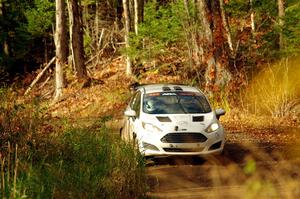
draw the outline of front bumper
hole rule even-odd
[[[223,150],[225,142],[224,130],[221,128],[216,131],[208,134],[204,132],[202,134],[207,138],[206,141],[200,142],[192,142],[192,141],[177,143],[169,143],[171,142],[166,143],[161,140],[162,136],[143,136],[140,140],[139,144],[140,152],[145,156],[193,156],[195,155],[200,156],[204,156],[214,154],[220,154]]]

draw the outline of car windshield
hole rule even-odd
[[[200,93],[190,92],[159,92],[155,93],[145,94],[143,98],[143,112],[150,114],[181,114],[194,113],[192,114],[201,113],[206,113],[211,112],[211,108],[208,102],[204,96]]]

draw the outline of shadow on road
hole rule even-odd
[[[203,158],[199,157],[173,157],[159,158],[148,160],[147,169],[148,184],[150,189],[150,196],[158,198],[244,198],[246,192],[257,194],[260,196],[268,195],[273,197],[285,198],[291,194],[296,198],[300,198],[299,184],[300,180],[300,144],[295,138],[288,142],[282,141],[278,138],[284,137],[284,132],[275,140],[264,138],[256,134],[251,135],[245,134],[232,134],[240,139],[229,139],[225,146],[223,155],[211,156]],[[256,185],[257,190],[252,190],[252,185]],[[269,188],[264,185],[268,184]],[[285,182],[282,186],[281,182]]]
[[[239,164],[244,164],[247,162],[247,158],[251,158],[258,162],[265,162],[283,160],[291,160],[300,158],[300,144],[293,144],[277,145],[273,143],[267,142],[260,142],[262,143],[253,144],[229,143],[225,144],[224,153],[220,155],[215,155],[204,157],[192,156],[184,157],[176,156],[172,157],[150,158],[147,161],[147,166],[149,167],[153,166],[166,165],[176,166],[174,165],[202,165],[209,164],[218,165]]]
[[[278,150],[282,151],[283,146],[279,147],[279,146],[274,147],[271,143],[262,143],[259,145],[244,145],[237,143],[227,143],[224,149],[224,153],[220,155],[213,155],[205,157],[193,156],[182,157],[178,156],[166,157],[161,157],[151,158],[147,159],[147,167],[156,166],[169,165],[173,166],[178,165],[202,165],[209,164],[226,165],[234,163],[237,164],[241,164],[245,163],[246,157],[252,157],[258,161],[262,161],[266,160],[264,155],[268,154],[268,160],[276,159],[276,155],[278,156]],[[271,155],[272,153],[277,154],[275,155]]]

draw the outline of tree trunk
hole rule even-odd
[[[210,27],[210,21],[208,20],[208,16],[212,14],[209,11],[205,0],[200,0],[198,1],[198,5],[199,13],[198,11],[199,16],[199,20],[201,25],[201,29],[203,29],[199,32],[202,32],[200,41],[201,40],[207,45],[203,45],[204,54],[203,54],[206,59],[204,60],[207,66],[205,76],[205,84],[207,88],[211,85],[213,85],[215,80],[215,70],[216,72],[215,64],[215,60],[213,52],[213,48],[212,31]]]
[[[186,44],[188,49],[189,57],[189,65],[190,69],[198,71],[201,64],[203,61],[203,53],[202,46],[199,45],[199,32],[195,24],[197,20],[191,16],[190,8],[190,4],[189,0],[183,0],[183,4],[187,18],[186,22],[183,22],[183,25],[186,38]],[[193,1],[192,4],[194,3]]]
[[[126,48],[129,48],[130,46],[129,40],[130,26],[131,21],[130,19],[129,4],[129,0],[123,0],[124,17],[125,19],[125,40]],[[127,54],[126,61],[126,75],[132,75],[132,63],[130,58]]]
[[[9,57],[10,55],[10,48],[7,40],[8,36],[5,36],[3,39],[3,44],[1,44],[2,46],[3,52],[5,56]],[[6,14],[5,7],[5,2],[2,1],[4,0],[0,0],[0,16],[4,18],[5,17],[4,15]],[[3,31],[2,29],[1,31]]]
[[[99,5],[98,0],[96,0],[96,4],[95,19],[95,38],[97,46],[97,52],[100,48],[99,44],[98,46],[99,34]]]
[[[9,57],[10,55],[10,51],[8,43],[5,39],[3,42],[3,51],[5,55],[5,56]]]
[[[3,16],[4,5],[3,0],[0,0],[0,16]]]
[[[193,34],[193,30],[188,30],[188,27],[191,27],[191,21],[189,9],[189,4],[188,0],[184,0],[183,2],[185,10],[185,13],[187,17],[187,22],[183,22],[183,25],[186,38],[186,42],[188,50],[189,62],[189,68],[192,69],[193,65],[193,51],[194,47],[193,45],[195,42],[194,37],[192,40],[191,38]]]
[[[204,55],[206,59],[206,63],[207,67],[205,74],[205,79],[206,89],[212,97],[213,96],[213,92],[225,86],[231,77],[230,73],[227,69],[228,65],[227,54],[225,50],[224,45],[226,42],[224,37],[225,33],[224,33],[222,16],[220,9],[220,4],[218,1],[210,0],[199,0],[198,3],[199,14],[199,18],[202,29],[202,40],[205,45],[203,45]]]
[[[255,15],[253,7],[253,0],[250,0],[250,12],[251,12],[250,16],[251,24],[251,28],[252,40],[255,44],[256,43],[255,34],[255,28],[256,30],[255,25]]]
[[[140,16],[139,13],[140,6],[139,4],[139,0],[134,0],[134,30],[136,35],[138,35],[138,31],[139,17]]]
[[[138,32],[138,25],[143,21],[144,9],[144,0],[134,0],[134,29],[137,36]]]
[[[220,5],[220,9],[222,18],[223,26],[224,27],[227,38],[227,42],[230,50],[232,55],[233,52],[233,47],[231,34],[229,25],[228,24],[226,15],[224,7],[224,3],[223,1],[225,0],[219,0]]]
[[[279,48],[282,49],[284,48],[284,41],[283,37],[282,30],[284,24],[284,20],[283,19],[285,15],[284,0],[278,0],[278,13],[279,21],[279,25],[281,29],[279,35]]]
[[[56,57],[55,78],[55,92],[54,101],[58,100],[58,98],[62,96],[62,90],[64,86],[64,84],[63,67],[67,60],[67,51],[66,26],[65,5],[65,1],[63,0],[56,0],[56,26],[54,40],[55,40],[56,52]]]
[[[252,34],[254,34],[255,30],[255,22],[254,18],[255,14],[254,16],[253,4],[253,0],[250,0],[250,9],[251,13],[250,16],[251,22],[251,26]]]
[[[140,6],[139,13],[139,23],[140,23],[144,21],[144,4],[145,4],[144,0],[139,0],[139,8]]]
[[[123,9],[122,0],[116,0],[117,5],[116,10],[116,20],[115,18],[117,30],[121,30],[123,28],[122,19]]]
[[[84,80],[88,79],[86,67],[84,63],[84,51],[83,40],[82,19],[82,13],[79,6],[79,1],[77,0],[69,0],[68,3],[69,10],[70,30],[70,36],[71,48],[73,63],[75,70],[76,75],[79,80]]]

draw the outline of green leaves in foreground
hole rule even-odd
[[[52,143],[46,150],[35,150],[35,153],[28,156],[24,154],[20,154],[18,176],[16,180],[17,188],[16,192],[21,194],[14,194],[24,198],[139,198],[144,195],[146,186],[145,186],[144,163],[143,158],[134,150],[132,146],[122,142],[119,137],[115,136],[106,128],[101,128],[96,130],[90,129],[69,129],[57,137],[53,138]]]
[[[248,163],[244,166],[244,170],[245,174],[249,174],[247,175],[253,174],[256,170],[256,164],[255,160],[251,159],[250,159],[246,162]]]

